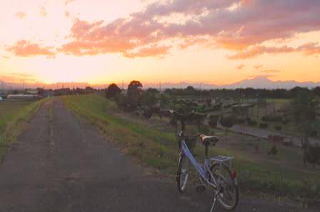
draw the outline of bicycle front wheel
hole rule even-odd
[[[182,153],[180,153],[180,155],[178,163],[178,167],[176,179],[177,183],[177,187],[179,192],[184,192],[186,187],[187,181],[188,183],[189,173],[189,162],[187,157]]]
[[[211,170],[213,174],[216,179],[217,185],[217,192],[219,192],[217,198],[218,201],[224,209],[228,210],[232,210],[237,206],[239,198],[239,189],[236,180],[232,175],[232,173],[229,167],[224,164],[213,164],[211,168]]]

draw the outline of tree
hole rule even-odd
[[[313,89],[313,93],[319,96],[320,96],[320,86],[317,87]]]
[[[192,95],[195,94],[196,90],[193,86],[189,86],[185,89],[185,93],[188,95]]]
[[[120,94],[121,93],[121,89],[114,83],[113,83],[109,85],[106,92],[106,97],[109,98],[114,98]]]
[[[317,102],[312,93],[306,90],[300,90],[296,95],[291,104],[293,115],[296,123],[299,127],[300,128],[302,133],[306,136],[310,136],[310,132],[313,130],[312,127],[315,120],[316,122]]]
[[[133,82],[132,80],[128,86],[127,95],[129,102],[129,109],[132,110],[136,109],[140,102],[142,93],[142,86],[141,82],[134,80]]]
[[[133,80],[133,82],[132,80],[128,86],[128,93],[136,90],[141,90],[143,86],[140,81]]]
[[[95,89],[89,86],[88,85],[85,89],[85,93],[94,93],[95,91]]]
[[[150,106],[154,106],[158,101],[157,96],[157,92],[156,94],[153,90],[149,90],[148,88],[148,90],[142,93],[141,100],[142,105],[152,107]]]

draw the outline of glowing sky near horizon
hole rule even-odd
[[[167,0],[160,1],[148,0],[48,0],[0,0],[0,81],[18,82],[22,81],[51,83],[60,82],[88,82],[94,84],[127,81],[137,79],[143,82],[200,82],[218,84],[227,84],[258,76],[265,76],[275,80],[320,81],[320,1],[316,0]]]

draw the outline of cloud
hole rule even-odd
[[[109,53],[122,53],[126,56],[133,57],[134,55],[141,56],[146,55],[144,56],[158,55],[163,53],[167,51],[169,47],[160,47],[157,45],[151,45],[151,47],[144,46],[144,43],[149,45],[150,38],[148,41],[139,39],[142,35],[143,31],[134,31],[134,34],[131,33],[129,28],[127,28],[127,31],[123,31],[119,32],[116,28],[119,28],[116,24],[105,27],[102,25],[104,21],[93,22],[95,23],[89,23],[85,21],[76,20],[71,30],[71,36],[73,39],[73,41],[63,45],[59,50],[61,52],[78,56],[87,55],[93,55]],[[137,50],[137,48],[142,48],[136,53],[129,53],[130,51]]]
[[[17,83],[15,82],[21,83],[22,81],[25,82],[35,82],[36,80],[34,76],[30,74],[24,73],[18,73],[15,72],[11,73],[5,73],[0,75],[1,79],[2,82]]]
[[[260,72],[267,73],[271,73],[269,74],[274,73],[279,73],[280,71],[281,70],[271,69],[266,69],[268,70],[263,70]]]
[[[20,11],[16,13],[15,16],[20,19],[23,19],[28,15],[24,12]]]
[[[274,47],[264,47],[263,42],[279,39],[285,40],[293,37],[298,33],[302,33],[320,30],[320,0],[314,0],[228,0],[169,0],[167,1],[157,1],[147,6],[141,11],[134,13],[127,17],[120,18],[109,23],[103,21],[89,22],[82,20],[76,19],[71,28],[69,39],[63,46],[57,48],[59,52],[78,56],[114,53],[119,53],[130,57],[139,56],[160,55],[169,53],[171,48],[185,48],[195,45],[201,45],[211,48],[222,48],[237,52],[228,58],[235,59],[241,59],[253,57],[265,53],[285,53],[297,51],[310,55],[319,53],[319,47],[313,43],[294,48],[290,46]],[[75,0],[65,0],[66,6]]]
[[[65,5],[67,5],[75,1],[76,0],[65,0]]]
[[[256,65],[253,67],[257,70],[263,67],[263,65],[259,64],[257,65]]]
[[[38,45],[40,44],[34,44],[30,42],[25,40],[21,40],[12,46],[7,48],[7,50],[13,53],[17,56],[25,57],[36,56],[44,55],[45,56],[52,57],[56,54],[54,53],[56,52],[52,51],[52,47],[42,47]]]
[[[241,64],[235,67],[239,70],[240,70],[244,68],[246,66],[243,64]]]
[[[160,42],[177,39],[189,41],[184,43],[179,47],[186,47],[197,44],[200,38],[206,37],[207,41],[215,44],[215,48],[224,48],[242,52],[231,57],[232,58],[248,58],[257,55],[261,52],[277,53],[282,52],[290,52],[296,50],[291,47],[273,48],[256,46],[266,41],[277,39],[285,39],[293,37],[297,33],[320,30],[320,1],[316,0],[308,0],[304,1],[296,0],[285,0],[281,1],[273,0],[206,0],[199,1],[189,0],[171,0],[173,1],[156,2],[147,6],[145,10],[132,14],[127,18],[121,18],[109,23],[105,23],[102,21],[90,23],[85,21],[77,20],[74,24],[71,30],[71,36],[72,40],[64,45],[61,49],[64,53],[79,55],[89,54],[89,55],[115,52],[125,53],[136,48],[142,48],[148,45],[152,45],[156,46]],[[304,52],[308,52],[313,55],[319,51],[312,49],[306,46]],[[177,17],[185,19],[182,23],[176,21]]]
[[[125,52],[122,54],[126,57],[132,58],[137,57],[149,57],[158,56],[162,56],[168,53],[169,47],[165,46],[152,46],[150,47],[142,48],[135,52]]]
[[[297,52],[301,52],[307,55],[309,55],[320,54],[320,48],[319,44],[315,43],[309,43],[296,47],[291,47],[285,46],[275,47],[255,46],[236,53],[228,57],[231,59],[246,59],[255,57],[259,55],[268,54],[286,53]]]
[[[40,9],[40,14],[42,17],[46,17],[47,16],[47,12],[45,8],[42,6]]]

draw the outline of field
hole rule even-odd
[[[22,126],[22,123],[26,121],[30,117],[33,112],[35,112],[40,104],[40,101],[35,102],[33,101],[2,101],[0,104],[0,158],[2,158],[10,142],[14,141],[16,137],[21,130]]]
[[[319,168],[305,167],[302,162],[302,153],[300,149],[293,147],[278,146],[279,153],[275,156],[270,156],[266,153],[270,150],[271,146],[267,141],[247,136],[234,134],[230,133],[226,134],[225,131],[214,129],[214,133],[222,138],[221,140],[210,154],[220,154],[231,155],[235,157],[234,166],[238,171],[240,185],[241,191],[255,194],[260,193],[266,193],[275,197],[287,197],[305,203],[312,202],[320,198],[320,173]],[[118,110],[114,103],[101,96],[95,95],[89,95],[85,96],[69,96],[61,97],[68,108],[97,126],[107,137],[112,142],[119,145],[123,151],[135,157],[142,163],[157,169],[162,173],[173,177],[175,175],[178,152],[177,142],[175,136],[173,128],[169,127],[168,121],[157,118],[152,118],[148,120],[129,114],[121,112]],[[194,150],[196,156],[201,156],[203,152],[202,146],[197,145]]]

